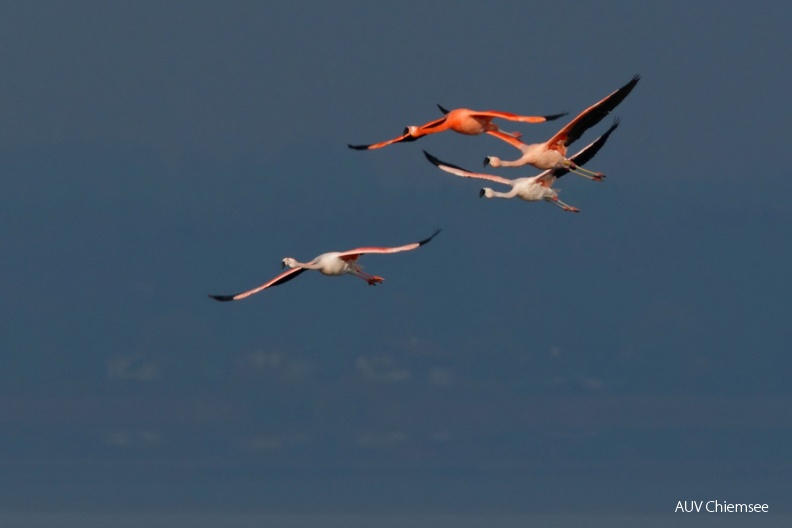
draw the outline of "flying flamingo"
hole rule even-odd
[[[516,160],[510,161],[505,161],[493,156],[488,156],[484,161],[484,165],[511,167],[522,166],[528,164],[542,170],[562,168],[589,179],[600,180],[606,175],[586,169],[566,157],[566,148],[579,138],[585,131],[598,123],[620,103],[625,99],[639,81],[640,75],[635,75],[632,80],[600,101],[586,109],[547,141],[543,143],[526,144],[516,138],[503,135],[497,137],[517,148],[522,152],[522,156]]]
[[[282,268],[291,268],[258,287],[247,291],[231,295],[208,295],[214,299],[220,301],[232,301],[244,299],[267,288],[279,285],[291,280],[307,270],[317,270],[324,275],[333,276],[338,276],[346,274],[351,274],[364,280],[370,285],[375,285],[383,282],[384,278],[363,272],[357,262],[361,255],[370,253],[387,254],[413,250],[431,241],[440,232],[439,228],[429,237],[421,241],[397,247],[363,247],[341,252],[330,252],[319,255],[307,263],[301,263],[290,257],[284,258],[282,262]]]
[[[456,166],[441,161],[424,151],[424,153],[428,160],[442,170],[461,177],[484,179],[512,186],[511,191],[504,193],[485,187],[480,191],[480,197],[493,198],[509,198],[518,197],[527,201],[536,201],[543,200],[570,212],[580,212],[577,208],[569,205],[559,200],[557,191],[552,188],[553,183],[570,170],[565,168],[559,168],[549,169],[535,176],[520,178],[512,180],[492,175],[471,172]],[[618,127],[619,123],[617,119],[612,126],[601,136],[573,156],[570,160],[576,164],[584,164],[594,157],[606,142],[611,133]]]
[[[360,150],[368,150],[381,148],[394,143],[413,141],[424,136],[449,130],[468,135],[475,135],[487,133],[507,141],[522,136],[519,132],[510,133],[502,131],[498,126],[492,123],[492,119],[499,118],[514,121],[532,123],[539,123],[556,119],[567,113],[544,116],[522,116],[512,113],[496,111],[477,111],[463,108],[451,110],[447,110],[438,104],[441,111],[445,114],[443,117],[420,126],[407,126],[402,135],[393,139],[370,145],[348,145],[351,149]]]

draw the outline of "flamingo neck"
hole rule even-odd
[[[516,196],[518,191],[513,186],[510,191],[506,192],[502,192],[496,191],[490,188],[484,188],[484,196],[487,198],[500,198],[507,199],[512,198]]]
[[[490,165],[493,167],[517,167],[521,166],[525,164],[525,157],[514,160],[503,160],[499,158],[490,158]]]
[[[513,187],[510,191],[506,192],[501,192],[493,191],[493,196],[495,197],[507,199],[515,197],[518,193],[517,189]]]

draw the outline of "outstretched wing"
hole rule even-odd
[[[368,150],[381,148],[395,143],[415,141],[426,135],[436,132],[434,129],[446,122],[446,115],[440,118],[426,123],[416,128],[417,128],[416,136],[411,135],[406,127],[401,136],[393,139],[370,145],[354,145],[348,144],[349,148],[357,150]]]
[[[210,295],[208,296],[218,301],[233,301],[240,300],[259,292],[267,288],[279,285],[293,279],[306,270],[307,269],[298,267],[296,268],[292,268],[284,272],[267,282],[253,289],[243,292],[231,295]]]
[[[363,254],[369,254],[373,253],[384,254],[394,253],[413,250],[430,242],[435,236],[441,232],[441,229],[436,229],[432,235],[418,242],[396,247],[362,247],[346,251],[339,253],[338,257],[346,260],[353,256],[356,257]]]
[[[603,134],[569,159],[577,165],[584,165],[594,157],[607,141],[610,135],[619,125],[620,121],[616,119],[609,129]],[[549,171],[549,175],[557,179],[569,172],[567,169],[554,169]],[[543,173],[541,179],[544,179],[548,176]]]
[[[567,114],[567,112],[543,116],[524,116],[512,113],[490,110],[483,111],[472,111],[471,116],[476,117],[482,117],[499,118],[512,121],[531,123],[538,123],[555,120]]]
[[[419,138],[412,137],[409,133],[405,133],[400,136],[396,138],[373,144],[367,145],[354,145],[348,144],[348,147],[355,150],[369,150],[381,148],[395,143],[406,142],[414,141]]]
[[[581,137],[584,132],[598,123],[614,109],[619,104],[623,101],[632,90],[640,79],[640,75],[635,75],[632,80],[600,101],[589,107],[580,114],[551,138],[547,143],[553,145],[560,142],[568,146]]]
[[[508,185],[513,184],[512,180],[492,175],[480,173],[475,173],[454,165],[441,161],[427,152],[423,151],[426,158],[433,164],[442,170],[451,174],[462,177],[488,180]]]

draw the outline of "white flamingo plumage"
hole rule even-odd
[[[401,136],[378,143],[367,145],[348,145],[351,149],[360,150],[371,150],[381,148],[396,143],[414,141],[419,138],[427,135],[451,130],[464,135],[475,135],[486,133],[504,140],[520,138],[521,134],[517,132],[504,132],[496,124],[492,123],[493,119],[498,118],[513,121],[531,123],[539,123],[556,119],[567,113],[543,116],[523,116],[507,112],[489,110],[485,111],[479,111],[462,108],[451,110],[447,110],[441,106],[437,105],[445,115],[443,117],[420,126],[407,126]]]
[[[481,189],[479,196],[489,198],[509,198],[518,197],[526,201],[538,201],[543,200],[570,212],[579,212],[578,208],[569,205],[558,199],[558,192],[551,187],[557,179],[570,171],[565,168],[559,168],[549,169],[535,176],[513,179],[508,179],[493,175],[472,172],[457,166],[443,162],[425,151],[423,152],[429,161],[444,171],[461,177],[483,179],[511,186],[511,191],[505,193],[496,191],[487,187]],[[618,127],[619,123],[617,119],[608,130],[594,141],[569,159],[576,164],[584,164],[594,157],[606,142],[611,133]]]
[[[363,247],[340,252],[330,252],[322,254],[305,263],[298,262],[293,258],[289,257],[282,259],[282,267],[289,269],[265,283],[253,289],[232,295],[208,295],[214,299],[220,301],[230,301],[241,300],[265,289],[285,283],[307,270],[316,270],[325,275],[336,276],[351,274],[364,280],[370,285],[375,285],[385,280],[381,277],[363,272],[357,262],[359,257],[364,254],[387,254],[413,250],[430,242],[441,230],[437,229],[431,236],[418,242],[396,247]]]
[[[625,99],[639,81],[640,75],[635,75],[631,81],[582,112],[547,141],[542,143],[526,144],[516,138],[505,136],[497,136],[521,151],[523,156],[515,160],[509,161],[493,156],[488,156],[484,161],[484,165],[490,165],[494,167],[516,167],[528,164],[542,170],[562,168],[589,179],[598,180],[603,178],[604,174],[588,170],[573,162],[566,157],[566,149],[587,130],[598,123]]]

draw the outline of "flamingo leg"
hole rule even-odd
[[[519,139],[522,137],[522,133],[518,132],[508,132],[498,129],[492,130],[487,131],[487,133],[504,141],[509,141],[509,139]]]
[[[352,274],[359,278],[366,281],[370,285],[374,286],[375,285],[383,282],[384,278],[374,275],[369,274],[362,271],[361,269],[356,267],[352,270]]]
[[[577,213],[581,211],[577,208],[569,205],[561,201],[556,197],[548,199],[549,202],[566,211]]]
[[[565,160],[564,165],[566,169],[575,174],[583,177],[593,181],[602,181],[606,176],[604,173],[592,171],[578,165],[569,160]]]

